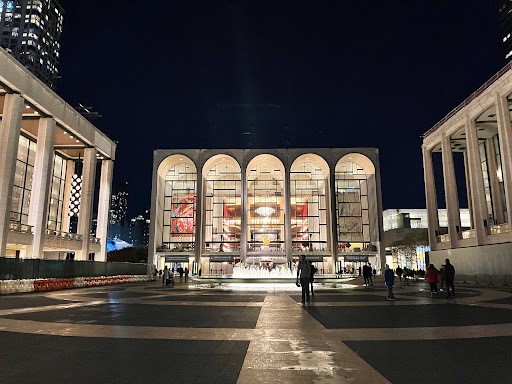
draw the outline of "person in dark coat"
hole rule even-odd
[[[402,280],[402,278],[403,270],[402,270],[399,265],[396,269],[396,274],[399,278],[400,284]]]
[[[453,265],[451,264],[449,259],[446,259],[445,261],[444,276],[446,288],[448,293],[447,298],[455,298],[454,283],[455,270]]]
[[[187,266],[184,271],[185,278],[185,282],[189,281],[188,280],[189,270]]]
[[[297,279],[296,284],[299,285],[299,278],[300,280],[300,285],[302,289],[302,298],[301,303],[304,305],[307,300],[308,304],[310,301],[310,295],[309,288],[311,272],[311,264],[306,260],[304,255],[301,255],[299,261],[297,272]]]
[[[372,276],[373,270],[371,264],[372,263],[368,263],[367,269],[368,279],[369,282],[372,287],[373,285],[373,281]]]
[[[183,268],[181,266],[178,268],[178,272],[180,277],[180,282],[182,282],[182,280],[184,272]]]
[[[390,269],[388,264],[385,265],[385,269],[384,276],[386,285],[388,289],[387,300],[391,300],[391,301],[395,300],[394,294],[393,293],[394,277],[394,273],[392,269]]]
[[[311,292],[311,296],[315,295],[314,294],[313,286],[314,280],[314,276],[318,271],[318,269],[313,265],[311,261],[309,261],[310,265],[311,272],[310,276]]]
[[[162,280],[162,285],[165,286],[166,282],[166,281],[168,278],[169,271],[167,266],[165,266],[163,271]]]

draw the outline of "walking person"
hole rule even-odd
[[[427,278],[427,282],[430,284],[431,296],[432,297],[438,293],[437,284],[439,280],[438,277],[439,271],[435,268],[433,264],[430,264],[427,270],[426,274]]]
[[[309,287],[311,272],[311,267],[310,263],[305,260],[305,255],[300,255],[299,262],[297,272],[297,277],[296,284],[299,285],[299,278],[300,280],[300,285],[302,289],[302,298],[301,302],[303,306],[307,300],[308,304],[310,301],[310,296]]]
[[[181,266],[178,268],[178,272],[180,277],[180,282],[182,282],[182,280],[184,272],[183,268]]]
[[[365,262],[364,266],[362,268],[362,274],[364,279],[364,283],[363,286],[368,286],[369,284],[369,276],[367,263]]]
[[[189,281],[188,280],[189,270],[187,266],[184,271],[185,278],[185,282]]]
[[[403,271],[403,275],[404,279],[403,283],[404,287],[405,285],[409,285],[409,282],[407,276],[408,278],[409,272],[409,271],[407,267],[404,267]]]
[[[444,276],[446,285],[447,295],[448,293],[447,298],[455,298],[454,283],[455,270],[453,265],[451,264],[449,259],[446,259],[445,261]]]
[[[371,286],[373,286],[373,281],[372,276],[373,270],[371,266],[371,263],[368,263],[367,270],[368,280]]]
[[[385,271],[384,276],[386,285],[388,290],[387,299],[388,300],[394,301],[395,299],[393,292],[394,276],[393,270],[389,268],[389,264],[385,264]]]
[[[396,274],[399,278],[399,282],[402,283],[402,277],[403,271],[400,267],[399,265],[396,269]]]
[[[168,278],[169,270],[167,266],[165,266],[163,271],[162,278],[162,285],[165,286],[167,278]]]
[[[377,277],[376,276],[377,271],[375,270],[377,269],[373,268],[373,278]]]
[[[318,271],[318,269],[313,265],[311,261],[309,261],[310,265],[311,272],[310,275],[311,293],[311,296],[314,296],[314,292],[313,288],[314,278],[315,273],[319,272]]]

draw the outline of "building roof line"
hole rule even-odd
[[[489,87],[494,83],[507,72],[512,68],[512,61],[507,64],[480,87],[456,107],[449,112],[446,116],[434,125],[434,126],[424,133],[423,137],[426,137],[434,132],[442,125],[462,109],[469,104]]]

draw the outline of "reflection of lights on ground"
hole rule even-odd
[[[290,282],[268,282],[263,283],[259,282],[250,282],[244,283],[216,282],[190,285],[188,289],[201,289],[199,290],[208,289],[239,291],[266,291],[270,289],[272,290],[287,291],[296,291],[299,289],[295,284],[295,279],[290,279]],[[357,288],[357,285],[343,283],[314,283],[315,287],[324,290],[351,289]],[[339,279],[342,281],[348,281],[352,279]]]

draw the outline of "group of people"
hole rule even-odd
[[[437,296],[438,292],[437,285],[441,279],[441,291],[444,284],[446,286],[447,294],[447,298],[455,298],[454,282],[455,272],[455,267],[451,264],[449,259],[446,259],[445,262],[440,271],[436,269],[434,265],[430,264],[426,271],[425,275],[428,283],[430,284],[431,297]],[[386,285],[388,289],[387,300],[395,300],[393,289],[395,274],[393,270],[386,263],[385,268],[384,277]],[[410,276],[411,271],[406,268],[402,270],[399,266],[396,270],[396,274],[399,278],[401,282],[402,275],[404,275],[404,285],[408,285],[407,276]],[[412,275],[414,278],[414,273]]]
[[[171,285],[173,286],[175,282],[174,281],[174,276],[175,272],[174,269],[170,268],[167,266],[165,266],[163,272],[161,269],[158,274],[162,276],[162,285],[167,286]],[[176,272],[178,273],[180,278],[180,282],[182,282],[184,276],[184,281],[187,282],[188,280],[189,271],[188,267],[182,268],[180,265],[177,269],[176,267]]]
[[[374,278],[376,274],[376,270],[371,268],[371,263],[367,262],[365,262],[365,264],[362,268],[362,272],[364,279],[364,286],[373,286],[373,285],[372,274]]]

